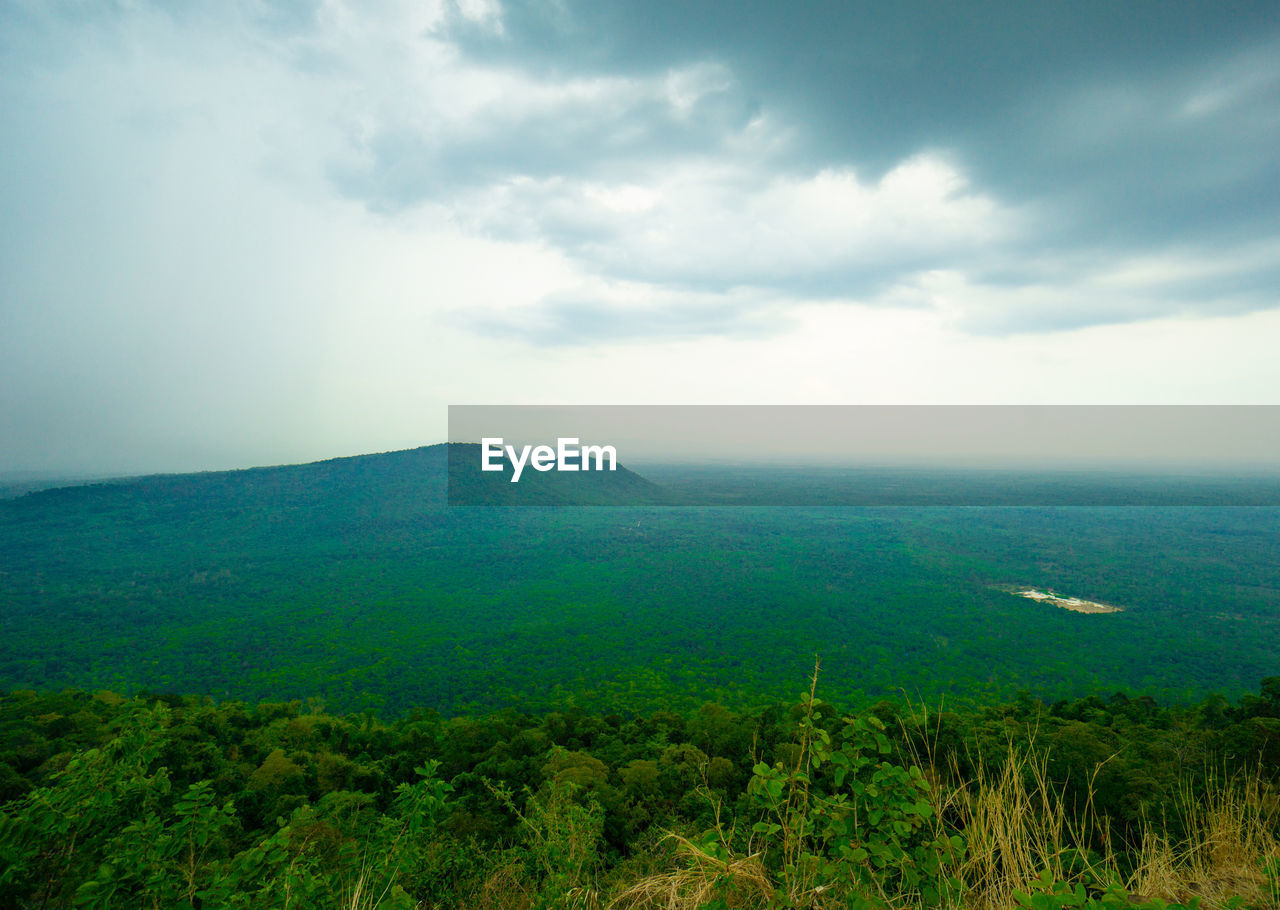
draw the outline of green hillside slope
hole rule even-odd
[[[334,709],[433,707],[449,712],[508,706],[543,710],[574,703],[608,710],[698,704],[712,698],[739,706],[786,695],[817,653],[823,654],[831,696],[860,704],[897,690],[955,699],[1129,689],[1177,699],[1244,692],[1280,670],[1272,643],[1280,638],[1280,569],[1273,557],[1280,511],[1254,508],[449,508],[446,504],[447,452],[442,446],[303,465],[141,479],[34,493],[0,505],[0,686],[199,692],[245,698],[323,697]],[[1120,613],[1084,616],[1009,594],[1019,584],[1123,607]],[[621,474],[625,493],[652,491],[642,477]]]

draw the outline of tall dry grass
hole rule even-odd
[[[1195,792],[1187,782],[1181,787],[1176,807],[1178,826],[1187,836],[1174,843],[1165,832],[1170,826],[1147,820],[1139,860],[1129,882],[1130,889],[1142,895],[1180,901],[1198,895],[1204,908],[1225,907],[1232,897],[1243,898],[1247,907],[1280,908],[1280,822],[1280,794],[1257,773],[1227,776],[1211,770],[1200,793]]]
[[[1187,778],[1180,787],[1175,819],[1149,820],[1140,845],[1121,854],[1109,841],[1109,821],[1094,810],[1091,779],[1085,809],[1078,811],[1048,773],[1048,752],[1034,748],[1034,733],[1025,746],[1011,743],[997,768],[979,764],[969,779],[961,781],[953,763],[949,783],[937,772],[931,751],[913,757],[931,783],[936,835],[962,834],[968,847],[964,859],[950,871],[962,884],[952,910],[1005,910],[1019,906],[1014,893],[1040,890],[1046,870],[1054,882],[1081,883],[1100,890],[1111,882],[1122,885],[1136,905],[1153,898],[1182,903],[1199,897],[1202,910],[1237,907],[1255,910],[1280,910],[1280,875],[1266,869],[1280,870],[1280,793],[1258,775],[1208,775],[1197,787]],[[710,851],[673,834],[676,847],[671,867],[626,885],[607,906],[612,910],[694,910],[716,895],[732,910],[772,907],[785,889],[755,855],[733,855],[723,837],[720,850]],[[811,908],[845,906],[842,895],[818,885],[787,905]],[[912,910],[922,905],[918,894],[880,894],[875,896],[890,910]],[[1167,834],[1170,830],[1183,832],[1176,841]]]
[[[1280,793],[1258,773],[1229,775],[1209,771],[1197,786],[1188,775],[1181,781],[1172,819],[1146,820],[1140,845],[1121,854],[1111,845],[1109,820],[1097,813],[1092,799],[1099,764],[1089,782],[1084,810],[1076,811],[1048,774],[1048,750],[1036,751],[1034,731],[1024,747],[1010,742],[1003,763],[994,770],[979,763],[970,780],[947,786],[936,773],[929,774],[940,819],[953,819],[948,826],[964,836],[968,851],[958,871],[966,910],[991,910],[1016,906],[1014,892],[1034,892],[1046,869],[1054,882],[1082,883],[1097,887],[1113,882],[1121,883],[1136,904],[1154,898],[1183,904],[1197,897],[1203,910],[1239,906],[1264,910],[1280,909]],[[960,777],[952,763],[952,780]],[[931,755],[915,757],[931,762]],[[1168,832],[1182,832],[1176,840]]]
[[[1046,869],[1055,882],[1097,882],[1117,880],[1121,877],[1116,855],[1110,848],[1107,821],[1094,812],[1091,798],[1081,814],[1070,810],[1063,789],[1055,786],[1047,774],[1048,753],[1018,748],[1011,741],[1002,764],[994,770],[979,762],[972,778],[943,791],[940,785],[934,795],[951,826],[966,839],[968,851],[957,873],[963,884],[965,906],[979,910],[1016,906],[1014,892],[1033,892]],[[1089,844],[1103,844],[1101,851],[1089,850]]]
[[[755,910],[769,906],[777,886],[757,855],[719,857],[684,837],[673,834],[669,837],[675,842],[679,866],[647,876],[625,887],[609,904],[610,910],[697,910],[715,898],[721,899],[730,910]]]

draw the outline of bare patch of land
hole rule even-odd
[[[1010,593],[1030,599],[1077,612],[1093,614],[1122,612],[1123,608],[1115,606],[1073,597],[1066,597],[1050,592],[1042,591],[1032,588],[1013,588]]]

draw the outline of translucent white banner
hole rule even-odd
[[[1280,406],[450,406],[451,502],[455,504],[925,505],[1280,505]]]

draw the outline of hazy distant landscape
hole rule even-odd
[[[1176,701],[1247,692],[1274,669],[1274,640],[1280,640],[1280,570],[1271,547],[1280,530],[1280,509],[1245,507],[773,507],[455,508],[446,506],[445,446],[294,466],[147,478],[40,492],[0,504],[0,562],[3,580],[0,686],[208,693],[220,698],[321,698],[332,710],[547,710],[570,704],[625,713],[714,701],[741,708],[790,694],[817,654],[823,656],[828,696],[863,705],[900,691],[932,701],[969,702],[1010,697],[1023,690],[1048,700],[1084,692],[1128,690]],[[1019,583],[1124,607],[1124,613],[1082,616],[1002,591]],[[592,497],[682,489],[698,473],[658,472],[668,487],[638,477]],[[718,496],[759,496],[764,474],[722,475]]]

